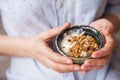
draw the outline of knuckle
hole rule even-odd
[[[56,71],[61,72],[59,73],[70,72],[74,71],[74,66],[70,66],[62,65],[58,67],[57,67]]]
[[[69,72],[73,70],[73,68],[71,67],[64,67],[63,70],[67,72]]]
[[[60,69],[57,67],[52,67],[53,70],[57,72],[60,72],[61,73]]]
[[[86,62],[85,60],[85,65],[93,65],[93,61],[91,60],[87,60]]]
[[[51,68],[53,70],[58,72],[60,70],[58,68],[60,67],[56,64],[58,63],[51,62],[53,63],[47,63],[49,64],[49,68]]]
[[[59,65],[54,65],[56,66],[52,66],[52,68],[53,70],[58,72],[61,73],[65,72],[64,67],[62,67]]]
[[[63,71],[59,70],[61,69],[55,68],[54,67],[54,71],[61,73],[63,73]]]
[[[66,60],[63,56],[59,55],[54,55],[53,57],[52,55],[52,60],[56,61],[54,62],[62,63],[66,63],[67,58]]]
[[[91,59],[87,61],[86,61],[85,65],[88,66],[92,66],[97,65],[98,61],[94,60],[96,59]]]
[[[53,32],[55,31],[51,30],[46,33],[48,33],[47,37],[49,37],[53,35],[55,33]]]
[[[63,59],[60,59],[62,58],[56,55],[52,55],[54,56],[50,56],[52,57],[50,58],[56,62],[63,62]]]
[[[65,66],[60,66],[59,69],[60,67],[60,71],[64,72],[68,72],[68,68]]]

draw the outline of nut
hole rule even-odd
[[[98,45],[93,37],[84,35],[85,32],[82,32],[80,35],[76,36],[71,36],[69,40],[68,38],[68,42],[73,45],[72,46],[72,48],[71,46],[68,50],[68,55],[72,57],[87,57],[87,56],[92,54],[92,53],[98,49]]]

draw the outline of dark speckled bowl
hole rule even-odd
[[[104,46],[105,42],[104,36],[98,31],[92,27],[84,25],[80,25],[82,26],[73,26],[70,28],[68,28],[64,30],[57,36],[55,41],[56,47],[59,53],[65,56],[67,56],[71,58],[74,62],[74,63],[79,64],[83,64],[85,60],[91,58],[91,55],[90,55],[86,57],[82,57],[74,58],[76,57],[71,57],[66,53],[63,51],[62,50],[60,46],[61,46],[61,42],[65,36],[75,33],[79,34],[84,31],[85,31],[85,35],[88,35],[93,37],[96,41],[98,45],[99,50],[100,49]]]

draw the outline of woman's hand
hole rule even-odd
[[[115,43],[114,39],[112,35],[113,30],[113,26],[111,22],[104,18],[102,19],[100,19],[95,21],[90,24],[90,26],[94,27],[95,28],[103,34],[105,38],[106,42],[103,48],[99,50],[94,52],[92,55],[92,57],[95,59],[89,59],[85,61],[85,63],[81,66],[81,70],[82,68],[83,72],[86,72],[92,70],[97,70],[103,68],[104,65],[108,63],[110,56],[111,53],[114,47]]]
[[[47,67],[59,72],[71,72],[80,70],[80,65],[74,64],[73,63],[71,59],[67,57],[60,55],[59,53],[55,52],[50,48],[49,48],[48,44],[53,37],[54,37],[64,29],[70,26],[70,23],[66,23],[66,24],[57,28],[51,29],[43,32],[31,38],[30,42],[31,48],[32,49],[28,49],[28,53],[31,54],[33,54],[29,56],[37,60],[42,64]]]
[[[62,26],[52,29],[46,30],[48,31],[43,31],[43,32],[36,35],[32,37],[28,38],[24,38],[10,37],[2,35],[0,35],[0,55],[14,56],[23,57],[29,57],[34,59],[40,62],[40,64],[42,64],[47,67],[59,72],[68,72],[79,71],[80,69],[80,65],[74,64],[73,65],[73,61],[70,58],[63,56],[58,53],[53,51],[48,45],[52,38],[54,37],[64,29],[69,27],[70,25],[70,23],[67,23]]]

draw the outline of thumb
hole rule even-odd
[[[45,31],[41,33],[39,37],[42,36],[40,37],[44,40],[52,38],[59,34],[61,31],[69,27],[70,27],[70,23],[68,22],[63,25],[52,29],[50,29]]]

